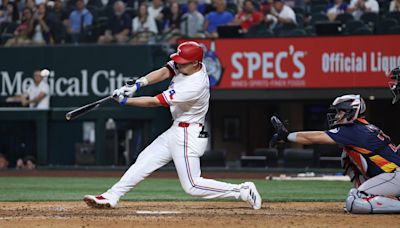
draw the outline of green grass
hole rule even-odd
[[[81,200],[85,194],[99,194],[103,192],[113,185],[119,178],[83,178],[79,177],[75,178],[71,177],[0,177],[0,201],[70,201]],[[343,201],[350,187],[350,183],[338,181],[281,181],[253,180],[264,200],[271,201]],[[133,190],[123,197],[124,200],[135,201],[162,201],[185,200],[203,200],[203,199],[190,196],[185,193],[182,189],[178,179],[163,179],[149,178],[141,183]],[[231,179],[226,179],[225,181],[232,183],[240,183],[245,180]]]

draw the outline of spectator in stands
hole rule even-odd
[[[162,10],[164,9],[163,4],[161,0],[152,0],[152,2],[150,6],[148,8],[148,13],[149,17],[154,19],[156,23],[157,27],[157,30],[161,32],[163,29],[163,17]]]
[[[281,0],[273,0],[273,6],[271,9],[270,13],[266,15],[266,21],[270,26],[271,29],[276,30],[286,25],[289,25],[296,24],[296,19],[295,12]]]
[[[188,12],[183,15],[182,18],[180,26],[181,33],[185,35],[187,37],[196,37],[200,36],[203,32],[204,17],[203,16],[197,9],[198,5],[196,0],[189,0],[188,3]]]
[[[9,163],[4,154],[0,153],[0,170],[4,170],[8,168]]]
[[[230,12],[226,11],[226,4],[225,0],[215,0],[214,3],[216,10],[209,13],[206,17],[204,25],[204,28],[208,37],[218,37],[217,31],[217,27],[223,25],[227,25],[233,22],[234,18],[234,17]]]
[[[348,6],[347,3],[342,0],[331,0],[327,5],[325,8],[325,12],[327,16],[330,21],[334,21],[337,16],[338,15],[343,13],[346,12]]]
[[[390,3],[389,8],[389,12],[400,12],[400,0],[392,0]]]
[[[238,14],[235,19],[235,23],[240,24],[244,32],[247,32],[250,27],[254,25],[258,24],[263,20],[263,16],[262,13],[256,10],[254,4],[252,0],[245,0],[243,3],[243,11]]]
[[[52,9],[49,13],[49,17],[51,18],[53,27],[52,29],[52,33],[54,38],[54,43],[58,44],[64,42],[66,33],[66,28],[68,24],[68,13],[64,5],[63,0],[54,0],[54,5]]]
[[[47,13],[47,9],[45,3],[41,3],[40,5],[39,3],[37,10],[34,15],[33,22],[33,26],[32,24],[33,29],[32,40],[31,38],[30,44],[37,45],[42,45],[50,42],[52,38],[51,35],[51,29],[52,25]]]
[[[15,4],[7,0],[3,0],[2,3],[2,5],[0,7],[0,24],[4,22],[9,22],[7,23],[13,22],[17,22],[19,18],[19,13],[17,8]]]
[[[142,3],[139,7],[137,15],[133,20],[132,23],[132,35],[133,37],[130,42],[133,44],[146,43],[148,42],[150,38],[155,36],[158,32],[158,29],[154,18],[150,17],[148,13],[147,7],[145,3]]]
[[[164,8],[163,13],[163,33],[172,33],[177,32],[175,33],[180,33],[180,27],[181,19],[182,15],[180,11],[179,4],[176,2],[172,2],[169,7],[170,8]]]
[[[25,0],[25,8],[30,8],[32,11],[33,12],[37,11],[36,10],[36,4],[35,0]]]
[[[124,2],[120,1],[116,1],[114,4],[114,15],[109,19],[108,23],[108,27],[104,35],[100,36],[98,42],[101,43],[110,43],[112,42],[123,43],[127,41],[130,32],[132,20],[129,15],[125,12],[125,6]]]
[[[347,11],[350,13],[352,13],[354,18],[357,20],[359,20],[364,13],[368,12],[377,13],[378,15],[379,11],[379,5],[377,1],[375,0],[351,0],[350,4]]]
[[[76,9],[70,13],[68,22],[67,23],[67,31],[70,36],[71,40],[71,42],[76,43],[80,43],[78,42],[84,41],[86,32],[87,32],[88,27],[92,25],[93,19],[93,17],[89,10],[86,9],[84,0],[77,0],[76,3]]]
[[[28,8],[25,8],[23,12],[22,19],[21,23],[18,26],[14,32],[14,37],[10,39],[6,42],[5,46],[24,45],[29,43],[33,33],[33,14],[32,9]]]
[[[47,109],[49,108],[50,98],[50,91],[49,86],[46,81],[41,75],[39,70],[35,70],[33,74],[34,83],[29,86],[27,90],[22,93],[21,95],[17,96],[10,97],[6,99],[6,102],[21,102],[22,106],[28,106],[28,104],[30,108],[43,109]]]

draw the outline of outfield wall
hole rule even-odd
[[[266,146],[266,142],[272,134],[272,130],[267,121],[269,115],[279,114],[290,121],[292,129],[325,129],[325,111],[334,97],[346,93],[359,93],[368,99],[368,116],[372,122],[377,123],[396,142],[400,142],[400,135],[397,121],[386,121],[390,119],[395,120],[400,114],[398,106],[390,106],[391,93],[386,87],[387,79],[385,73],[390,65],[400,59],[400,50],[395,48],[394,42],[400,40],[398,35],[367,37],[347,37],[333,38],[326,37],[306,38],[236,39],[205,40],[201,41],[207,49],[205,61],[210,71],[212,90],[211,103],[207,124],[211,134],[209,149],[224,151],[226,159],[235,167],[241,155],[253,155],[255,149]],[[129,77],[141,76],[163,65],[168,59],[168,48],[156,45],[146,46],[135,46],[115,45],[95,46],[64,46],[0,48],[0,105],[4,107],[19,105],[5,103],[6,96],[17,95],[33,81],[30,77],[33,70],[39,68],[47,68],[52,71],[48,81],[51,88],[51,109],[47,111],[33,111],[17,107],[9,108],[0,108],[0,130],[2,138],[0,142],[0,153],[5,153],[11,161],[27,154],[35,155],[40,165],[72,165],[77,164],[76,150],[85,140],[84,126],[94,126],[94,134],[95,142],[89,142],[92,156],[79,162],[100,165],[125,165],[133,161],[138,152],[169,126],[171,117],[166,108],[153,109],[123,108],[112,102],[107,103],[104,107],[68,124],[63,117],[67,111],[110,94],[112,90],[122,85],[124,80]],[[164,82],[141,90],[137,95],[156,95],[168,86],[168,82]],[[106,124],[111,116],[115,122],[117,128],[114,132],[107,130]],[[353,72],[347,72],[345,65],[339,65],[349,61],[354,63]],[[123,149],[126,143],[131,143],[129,152]],[[341,45],[330,45],[336,42],[345,44]],[[128,153],[127,158],[123,158],[123,153]],[[337,59],[332,53],[339,53]],[[111,136],[116,133],[117,137]]]

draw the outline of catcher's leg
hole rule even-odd
[[[384,173],[370,179],[363,184],[357,189],[351,189],[347,198],[346,203],[346,211],[353,213],[400,213],[400,202],[397,197],[400,195],[400,174],[396,171],[392,173]]]
[[[118,182],[111,188],[100,196],[97,197],[93,196],[85,196],[84,200],[89,206],[93,207],[102,208],[102,204],[107,204],[109,205],[104,207],[115,207],[120,198],[134,187],[141,181],[145,179],[146,177],[159,168],[163,166],[172,160],[172,157],[167,147],[168,142],[167,132],[165,132],[154,141],[146,148],[140,153],[135,163],[129,168]]]

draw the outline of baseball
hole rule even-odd
[[[40,75],[43,77],[48,77],[50,75],[50,71],[46,69],[42,69],[44,70],[41,70]]]

